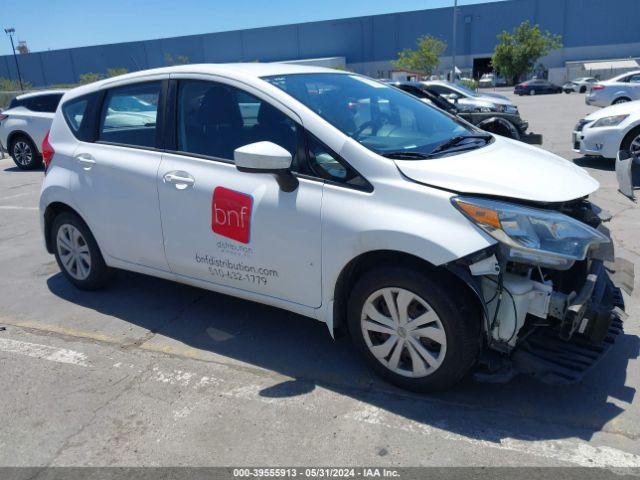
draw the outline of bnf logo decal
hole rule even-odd
[[[222,187],[216,187],[214,190],[212,204],[212,229],[214,233],[224,236],[245,244],[249,243],[252,205],[252,196]]]

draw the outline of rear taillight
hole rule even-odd
[[[49,133],[48,131],[42,143],[42,155],[45,167],[45,174],[47,170],[55,153],[55,152],[49,141]]]
[[[596,84],[591,87],[591,90],[601,90],[605,89],[605,85],[600,84]]]

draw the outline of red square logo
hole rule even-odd
[[[252,196],[222,187],[216,187],[213,192],[212,209],[212,229],[214,233],[218,234],[245,244],[249,243],[250,235],[250,227],[252,208]]]

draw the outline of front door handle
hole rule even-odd
[[[87,171],[91,169],[96,163],[95,159],[89,154],[80,154],[76,156],[76,161],[80,164],[83,169]]]
[[[164,174],[163,179],[165,183],[169,183],[174,184],[176,188],[182,190],[194,185],[196,180],[189,173],[182,171],[171,171]]]

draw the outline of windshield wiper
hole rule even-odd
[[[487,144],[493,137],[488,134],[473,134],[471,135],[464,135],[456,136],[442,143],[434,148],[429,154],[429,156],[446,151],[460,144],[468,139],[478,139],[485,140]]]
[[[426,155],[418,152],[404,151],[395,151],[393,152],[389,152],[380,154],[384,157],[394,159],[407,160],[426,159],[429,157]]]

